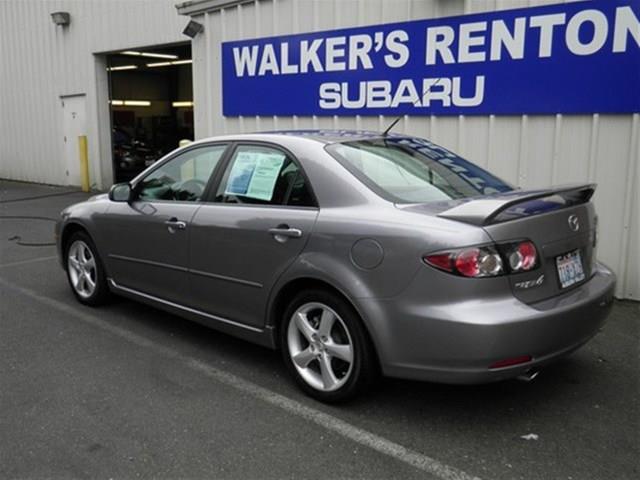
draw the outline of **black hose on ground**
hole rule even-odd
[[[23,242],[20,236],[14,235],[8,238],[9,241],[14,241],[17,245],[29,247],[39,247],[52,246],[56,245],[56,242]],[[0,220],[33,220],[50,221],[54,222],[58,221],[55,218],[39,216],[29,216],[7,215],[0,215]]]
[[[71,191],[60,192],[42,195],[26,197],[18,198],[16,199],[0,200],[0,204],[10,203],[17,202],[33,200],[44,198],[59,196],[72,195],[70,194],[84,193],[80,190],[73,190]]]

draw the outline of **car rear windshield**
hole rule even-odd
[[[328,145],[325,149],[353,174],[372,190],[384,198],[399,203],[422,203],[474,197],[513,190],[512,186],[477,166],[449,151],[424,139],[397,137],[384,138],[353,141]]]

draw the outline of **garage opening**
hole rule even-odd
[[[192,140],[194,136],[191,44],[185,44],[119,51],[107,55],[107,67],[109,83],[109,96],[112,136],[112,153],[115,181],[120,182],[128,181],[165,154],[178,147],[181,140]]]

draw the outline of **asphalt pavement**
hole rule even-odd
[[[64,207],[88,197],[74,189],[0,181],[0,478],[219,478],[240,479],[297,478],[438,479],[640,479],[640,303],[617,301],[606,328],[581,350],[545,370],[531,383],[512,381],[480,386],[451,386],[383,378],[371,394],[345,405],[327,407],[303,396],[289,379],[278,353],[241,341],[158,310],[121,298],[100,309],[77,304],[55,255],[53,221]]]

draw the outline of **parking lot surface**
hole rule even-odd
[[[88,196],[69,189],[0,181],[0,478],[308,478],[581,479],[634,479],[640,477],[640,303],[617,302],[605,330],[578,352],[541,372],[531,384],[513,381],[481,386],[451,386],[385,379],[366,397],[341,406],[325,406],[303,396],[288,378],[278,353],[241,341],[155,309],[120,298],[102,308],[86,308],[75,301],[55,254],[52,222],[63,208]]]

